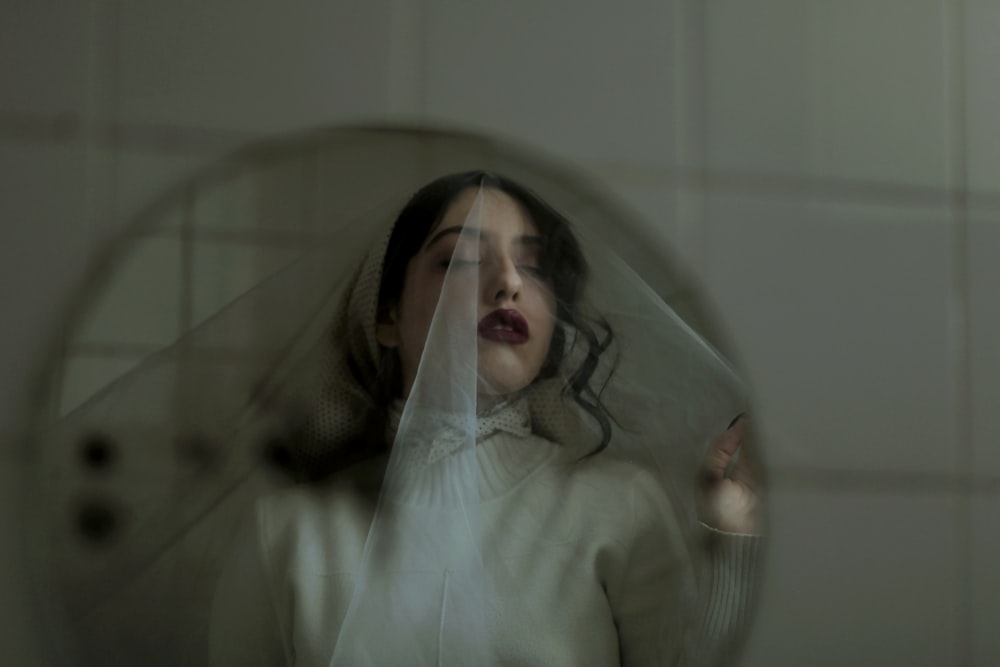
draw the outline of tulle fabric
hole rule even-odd
[[[478,367],[477,363],[478,271],[448,269],[413,384],[410,389],[392,443],[388,464],[351,598],[330,662],[331,666],[410,664],[488,664],[488,647],[484,614],[488,596],[480,537],[478,471],[476,456]],[[483,194],[480,190],[463,225],[463,234],[478,244]]]

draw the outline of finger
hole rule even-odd
[[[731,423],[727,430],[721,435],[716,440],[713,444],[717,447],[721,449],[730,456],[734,455],[739,449],[746,432],[746,418],[744,414],[739,414]]]
[[[752,489],[756,487],[757,481],[751,457],[744,443],[736,457],[735,463],[731,466],[727,474],[727,478],[744,485]]]
[[[754,445],[751,430],[748,428],[744,436],[737,458],[732,467],[728,476],[735,481],[746,485],[752,489],[759,487],[763,481],[762,468],[758,453]]]
[[[708,449],[702,468],[703,474],[710,479],[721,479],[725,477],[733,457],[739,449],[745,432],[745,419],[741,414],[725,432],[713,440]]]
[[[709,485],[726,477],[726,471],[732,457],[724,451],[712,446],[707,453],[700,472],[702,483]]]

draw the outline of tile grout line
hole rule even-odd
[[[674,128],[674,167],[665,171],[641,166],[625,167],[622,183],[628,185],[632,176],[641,182],[652,175],[656,184],[669,190],[674,197],[674,234],[680,245],[681,252],[703,267],[706,276],[711,274],[707,249],[708,229],[704,191],[684,192],[683,180],[676,177],[681,171],[679,165],[693,163],[700,167],[705,164],[707,143],[706,128],[707,42],[706,10],[701,3],[681,0],[674,5],[675,34],[674,67],[674,98],[678,100]],[[601,169],[613,172],[619,171],[620,165],[606,165]]]
[[[101,207],[96,174],[97,170],[98,129],[104,108],[100,99],[103,89],[105,59],[100,56],[107,52],[103,46],[110,31],[107,6],[102,3],[93,3],[88,7],[86,25],[81,28],[85,35],[85,92],[81,112],[43,121],[33,117],[12,116],[6,113],[0,118],[25,130],[35,139],[53,143],[75,144],[82,152],[83,214],[82,225],[92,232]],[[46,397],[46,415],[50,420],[59,417],[66,390],[66,373],[71,357],[68,341],[60,345],[56,357],[51,364],[51,375],[48,381],[50,388]]]
[[[698,166],[668,167],[592,160],[578,162],[596,175],[627,187],[667,187],[702,192],[797,198],[824,198],[846,203],[872,202],[877,204],[911,206],[944,206],[961,197],[970,205],[1000,213],[1000,191],[968,191],[954,187],[940,187],[871,181],[853,181],[841,178],[780,173],[756,173],[738,170],[710,169]],[[92,131],[87,129],[87,121],[73,116],[42,118],[0,113],[0,141],[22,140],[58,144],[76,141],[87,136],[97,145],[123,150],[151,151],[157,153],[207,153],[231,150],[236,146],[267,138],[267,134],[192,127],[147,126],[136,123],[116,122]]]
[[[183,197],[183,215],[180,225],[180,236],[181,252],[179,272],[179,285],[178,334],[181,338],[188,333],[192,326],[194,318],[194,256],[195,234],[194,213],[196,192],[195,188],[186,188]]]
[[[428,8],[425,0],[395,0],[389,3],[390,39],[397,43],[389,43],[390,57],[388,112],[394,117],[403,118],[421,118],[426,115],[427,83],[427,58]]]
[[[951,204],[953,257],[952,318],[951,354],[954,372],[954,428],[957,466],[963,480],[955,494],[956,510],[956,612],[957,665],[969,666],[973,664],[974,621],[972,567],[972,496],[974,488],[970,478],[973,471],[973,418],[971,375],[971,289],[969,257],[968,182],[965,59],[965,0],[951,0],[943,6],[946,71],[945,88],[950,120],[946,128],[950,178],[949,185],[953,187],[953,198]]]
[[[922,471],[908,471],[810,468],[799,466],[772,466],[768,470],[776,487],[786,490],[807,490],[812,489],[835,493],[852,492],[865,492],[877,494],[947,494],[958,496],[963,494],[1000,496],[1000,474],[942,473]]]

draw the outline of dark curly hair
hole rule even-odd
[[[568,220],[531,190],[504,176],[484,171],[468,171],[438,178],[415,193],[401,211],[394,224],[383,263],[378,299],[379,317],[398,301],[403,291],[408,264],[422,246],[430,232],[445,215],[451,204],[470,188],[482,187],[503,192],[522,206],[542,237],[540,268],[543,277],[553,290],[557,307],[557,321],[569,326],[556,325],[546,360],[539,375],[540,379],[554,376],[563,362],[566,350],[581,342],[585,353],[577,368],[571,370],[564,392],[572,397],[600,426],[602,438],[594,453],[606,448],[611,436],[610,420],[600,398],[603,387],[595,388],[591,385],[600,357],[610,346],[615,336],[605,319],[585,316],[581,309],[582,296],[588,277],[588,266]],[[386,393],[394,397],[399,395],[398,369],[392,368],[383,379],[387,385]],[[567,333],[580,338],[567,341]]]

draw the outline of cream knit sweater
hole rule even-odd
[[[477,447],[486,574],[495,596],[487,620],[493,664],[507,666],[711,665],[724,658],[729,641],[741,631],[753,589],[758,538],[702,529],[705,535],[685,538],[674,507],[655,476],[636,465],[599,454],[583,461],[566,461],[558,446],[533,434],[522,436],[500,431],[484,439]],[[368,461],[323,487],[299,487],[266,499],[259,505],[251,544],[240,550],[222,577],[213,611],[210,648],[212,666],[291,665],[327,667],[351,596],[385,460]],[[386,627],[385,641],[392,641],[393,629]]]

